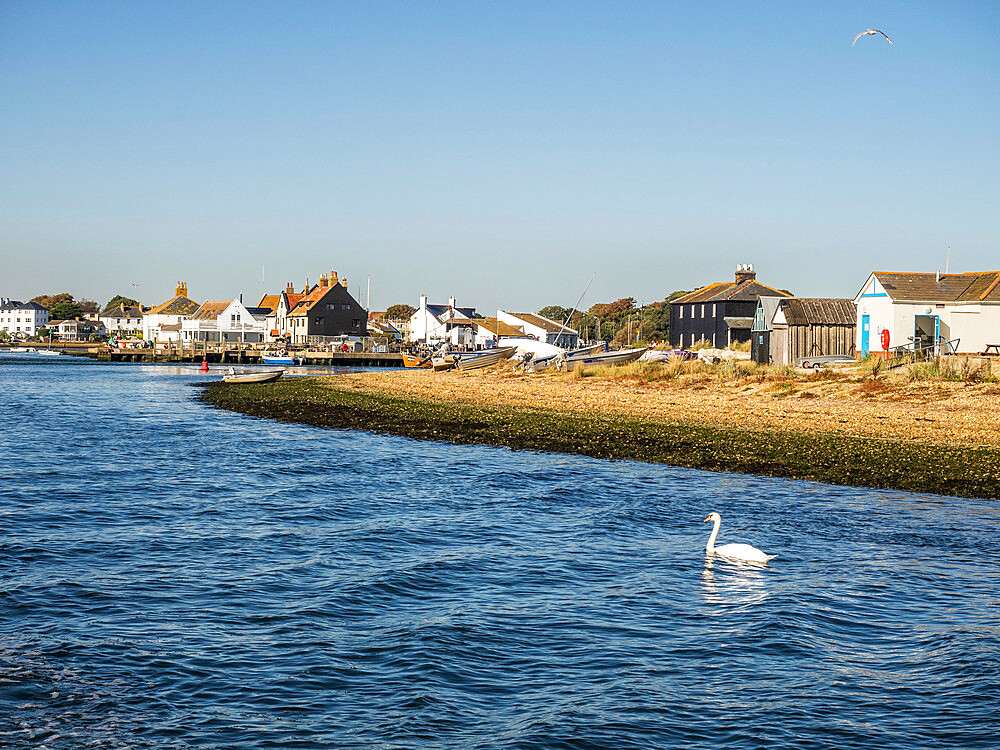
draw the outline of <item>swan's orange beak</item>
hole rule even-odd
[[[707,522],[712,520],[711,517],[712,516],[709,516],[705,518],[703,522]]]

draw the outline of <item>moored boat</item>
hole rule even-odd
[[[277,370],[255,371],[230,369],[229,373],[223,376],[223,381],[230,384],[253,383],[262,383],[275,381],[281,378],[284,373],[282,369]]]
[[[35,354],[42,356],[62,356],[64,352],[48,349],[44,349],[42,350],[38,350]]]
[[[263,353],[261,357],[262,363],[267,364],[294,365],[303,364],[303,358],[280,353],[276,354]]]
[[[413,367],[431,367],[431,357],[419,357],[411,354],[401,353],[401,357],[403,361],[403,365],[408,368]]]

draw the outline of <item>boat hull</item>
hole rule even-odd
[[[276,356],[262,355],[261,359],[264,364],[297,365],[301,363],[301,358],[297,358],[289,356]]]
[[[415,367],[419,367],[428,368],[432,366],[429,358],[425,357],[417,357],[417,356],[403,353],[401,355],[404,367],[410,368]]]
[[[605,352],[567,357],[564,363],[565,367],[570,368],[580,365],[598,364],[615,365],[625,364],[639,359],[650,347],[643,347],[634,349],[617,351]]]
[[[263,372],[252,372],[232,373],[224,375],[223,379],[225,383],[234,384],[259,383],[273,382],[281,378],[284,374],[284,370],[275,370]]]
[[[456,364],[459,370],[464,371],[488,367],[510,358],[516,351],[518,347],[504,347],[499,349],[488,350],[482,353],[477,353],[467,357],[458,357]]]

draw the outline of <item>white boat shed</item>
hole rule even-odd
[[[972,272],[956,274],[883,272],[877,271],[871,273],[854,300],[857,308],[856,350],[861,357],[882,350],[882,331],[889,331],[889,348],[920,346],[933,350],[934,354],[951,353],[982,353],[988,345],[1000,344],[1000,272]]]

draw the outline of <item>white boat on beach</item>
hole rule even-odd
[[[621,365],[637,360],[647,351],[649,347],[636,348],[616,351],[598,352],[567,357],[562,364],[563,368],[570,369],[578,365],[600,364],[613,365]]]
[[[474,352],[467,354],[458,354],[454,355],[456,367],[460,370],[468,370],[484,368],[496,364],[513,356],[517,347],[510,346],[491,349],[480,352]]]
[[[281,378],[285,372],[284,369],[260,371],[238,370],[231,368],[229,372],[223,376],[223,382],[232,384],[261,383],[276,381]]]
[[[553,366],[558,366],[562,363],[577,357],[593,354],[606,351],[606,345],[603,341],[599,343],[590,345],[567,351],[563,350],[556,353],[541,357],[536,357],[530,360],[526,363],[525,367],[535,372],[540,372]]]

